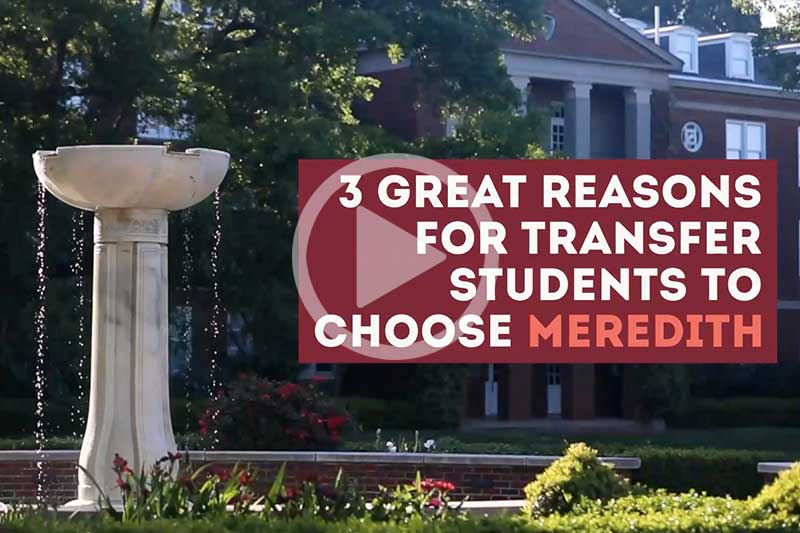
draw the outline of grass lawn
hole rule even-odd
[[[421,442],[431,438],[436,440],[440,451],[455,452],[545,454],[561,453],[566,443],[582,441],[598,449],[605,454],[623,453],[627,450],[644,446],[686,448],[707,448],[725,450],[755,450],[767,452],[777,452],[781,455],[796,454],[800,459],[800,428],[770,427],[750,427],[742,428],[688,429],[669,429],[661,433],[643,434],[589,434],[571,433],[567,434],[547,433],[531,429],[507,430],[457,431],[419,431]],[[363,432],[350,438],[347,446],[352,449],[375,449],[375,434]],[[397,444],[401,439],[413,446],[415,432],[383,430],[381,438],[384,442],[390,440]]]
[[[623,454],[627,451],[644,446],[682,448],[705,448],[723,450],[752,450],[779,455],[797,455],[800,460],[800,428],[764,427],[759,428],[669,429],[661,433],[643,434],[584,434],[576,433],[562,434],[541,432],[533,429],[465,431],[419,431],[420,442],[433,438],[437,443],[437,451],[457,453],[560,454],[567,443],[583,441],[605,454]],[[399,445],[404,441],[410,449],[414,446],[414,431],[396,431],[385,429],[381,433],[382,446],[376,446],[375,432],[358,432],[349,436],[343,450],[374,451],[383,451],[384,443],[390,440]],[[0,438],[0,450],[19,449],[35,449],[33,437]],[[80,440],[68,437],[55,437],[48,440],[47,449],[76,449],[80,447]],[[177,439],[179,444],[186,441],[179,435]]]

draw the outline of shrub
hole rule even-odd
[[[798,463],[788,470],[781,472],[772,483],[764,487],[757,497],[754,500],[754,504],[757,508],[765,511],[783,516],[800,516],[800,463]]]
[[[389,427],[393,429],[401,430],[416,429],[416,410],[413,402],[401,400],[390,400],[362,397],[340,398],[342,404],[352,416],[355,424],[365,430],[372,430]]]
[[[350,422],[349,415],[329,398],[320,393],[313,384],[299,385],[295,383],[273,381],[243,374],[228,390],[220,391],[204,412],[199,422],[201,435],[217,440],[227,450],[273,450],[334,449],[340,447],[342,433]]]
[[[679,492],[694,489],[717,496],[728,495],[739,498],[756,495],[763,485],[763,476],[757,472],[757,465],[760,461],[777,459],[775,453],[746,450],[722,450],[699,448],[680,448],[641,447],[625,449],[624,454],[641,458],[641,468],[633,473],[635,480],[651,487],[663,488],[675,492]]]
[[[537,517],[547,516],[555,513],[562,514],[569,512],[583,498],[603,501],[624,495],[630,491],[628,482],[616,474],[611,467],[599,461],[597,451],[582,443],[577,443],[568,447],[563,457],[559,458],[524,489],[526,500],[525,513]]]
[[[736,397],[723,399],[713,398],[695,398],[689,401],[684,408],[677,411],[667,418],[670,425],[678,427],[695,427],[699,428],[718,427],[761,427],[765,426],[784,427],[800,427],[800,401],[783,398],[755,397]]]
[[[689,395],[689,382],[686,367],[681,365],[636,365],[634,369],[636,380],[640,389],[639,404],[636,414],[638,418],[645,420],[663,417],[673,412],[683,409]]]

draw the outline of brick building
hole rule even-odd
[[[759,74],[768,58],[754,58],[751,34],[737,33],[706,35],[688,25],[652,29],[643,21],[619,19],[586,0],[548,0],[545,8],[547,28],[534,42],[509,42],[502,50],[507,72],[527,103],[520,112],[538,112],[549,116],[549,127],[540,145],[575,158],[648,158],[714,159],[767,158],[779,161],[779,358],[797,358],[798,340],[792,322],[800,316],[800,282],[798,252],[800,133],[800,94],[786,91]],[[547,416],[575,419],[636,416],[638,389],[632,367],[623,365],[475,365],[467,387],[466,416],[522,420]],[[372,103],[359,109],[361,117],[406,137],[448,134],[448,127],[427,107],[410,71],[409,60],[393,65],[379,52],[362,55],[359,69],[383,81]],[[799,44],[778,47],[779,53],[800,54]]]

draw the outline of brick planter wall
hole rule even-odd
[[[340,469],[367,494],[375,494],[379,485],[392,487],[414,481],[418,470],[424,478],[446,479],[458,487],[454,495],[458,498],[468,497],[472,500],[510,500],[524,498],[523,487],[558,457],[546,456],[448,454],[405,454],[342,452],[261,452],[198,451],[189,453],[189,458],[196,464],[211,463],[226,467],[236,465],[248,465],[260,471],[256,481],[256,491],[264,491],[271,482],[281,465],[286,462],[287,484],[291,486],[307,479],[314,479],[324,483],[332,483]],[[0,451],[0,502],[30,501],[36,494],[38,456],[33,451]],[[63,503],[76,497],[78,451],[46,451],[44,458],[44,469],[48,499],[57,503]],[[639,458],[603,458],[627,477],[640,466]]]

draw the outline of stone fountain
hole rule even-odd
[[[37,151],[33,156],[34,167],[39,180],[50,193],[69,205],[95,212],[90,402],[86,429],[80,453],[80,464],[114,502],[122,499],[111,466],[115,452],[125,457],[135,470],[150,465],[176,447],[170,416],[168,373],[168,278],[167,274],[168,212],[187,208],[203,200],[219,186],[228,168],[229,156],[226,152],[199,148],[173,153],[162,146],[105,145],[60,147],[53,151]],[[78,498],[66,505],[70,507],[95,507],[101,493],[87,474],[80,470],[78,478]]]

